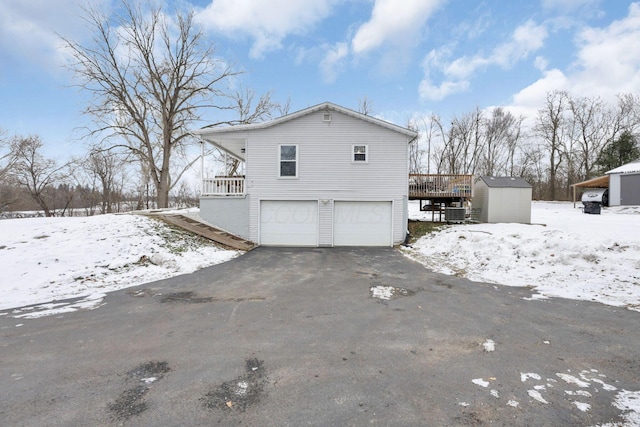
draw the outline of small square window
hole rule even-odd
[[[365,145],[354,145],[353,148],[353,156],[352,158],[353,162],[366,162],[368,161],[367,156],[367,146]]]
[[[279,177],[297,177],[297,156],[298,154],[297,145],[279,145]]]

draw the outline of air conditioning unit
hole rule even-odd
[[[464,207],[445,207],[445,222],[464,222],[466,214],[466,211]]]

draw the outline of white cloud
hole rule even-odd
[[[640,3],[632,3],[629,7],[629,12],[627,18],[615,21],[605,28],[586,28],[577,35],[579,50],[574,68],[580,71],[574,74],[574,80],[573,85],[577,91],[606,96],[611,96],[619,92],[640,92]]]
[[[491,57],[488,61],[504,67],[508,67],[519,60],[528,57],[530,53],[537,51],[543,46],[548,34],[546,28],[531,21],[527,21],[526,23],[518,27],[514,32],[511,40],[499,46],[493,50]]]
[[[547,93],[556,90],[564,90],[568,89],[569,81],[563,72],[557,69],[553,69],[545,72],[543,77],[520,91],[513,97],[514,104],[521,107],[537,109],[544,105]]]
[[[491,13],[482,10],[482,6],[478,6],[475,10],[475,19],[472,21],[468,21],[464,20],[455,26],[452,31],[453,38],[458,39],[462,39],[473,40],[479,37],[489,29],[491,22]]]
[[[480,56],[476,56],[471,58],[463,57],[457,59],[445,65],[444,70],[444,74],[450,78],[465,79],[474,73],[476,69],[483,67],[491,63],[490,59],[484,58]]]
[[[75,39],[80,38],[84,32],[84,22],[79,18],[83,13],[80,7],[85,1],[53,0],[30,1],[16,0],[5,0],[0,3],[0,49],[13,55],[24,58],[35,64],[53,71],[60,65],[64,63],[64,54],[58,34]],[[92,7],[101,8],[108,0],[92,1]]]
[[[567,14],[573,12],[581,10],[587,9],[592,11],[597,9],[597,6],[600,0],[542,0],[542,5],[545,10],[555,13]]]
[[[541,56],[537,56],[534,61],[534,63],[535,67],[541,71],[545,71],[547,69],[548,65],[548,61],[545,57]]]
[[[506,69],[542,47],[548,34],[546,28],[531,21],[527,21],[526,23],[516,28],[512,34],[511,39],[495,47],[488,56],[478,55],[469,57],[463,56],[453,60],[448,60],[452,53],[453,46],[448,46],[438,50],[431,50],[425,58],[423,63],[425,71],[425,76],[419,87],[419,92],[421,99],[439,100],[451,94],[467,90],[470,85],[469,79],[479,69],[483,69],[494,64]],[[432,84],[434,71],[439,72],[443,75],[443,81],[438,85]]]
[[[333,6],[342,0],[213,0],[207,7],[198,13],[197,18],[204,27],[230,35],[237,34],[248,35],[255,40],[249,54],[256,59],[262,57],[266,52],[280,48],[283,39],[290,34],[304,34],[325,18],[331,14]]]
[[[578,96],[598,96],[606,100],[613,101],[618,93],[640,93],[640,3],[632,3],[629,8],[628,16],[602,28],[585,27],[577,35],[578,50],[576,55],[577,59],[564,72],[557,69],[545,70],[541,78],[513,95],[513,108],[528,109],[539,108],[544,102],[547,92],[555,90],[564,90]]]
[[[326,52],[324,58],[320,63],[320,68],[323,79],[326,83],[332,83],[336,80],[339,69],[343,67],[343,63],[349,52],[348,43],[340,42],[332,46],[325,46]]]
[[[463,78],[468,74],[464,71],[468,68],[463,58],[449,63],[449,59],[455,46],[451,45],[447,45],[430,51],[425,57],[423,61],[423,65],[425,76],[419,85],[419,95],[422,100],[441,100],[452,94],[467,91],[470,85],[468,81]],[[448,78],[438,84],[434,83],[431,77],[432,74],[448,69],[451,68],[448,72]],[[450,78],[455,76],[458,80],[455,81]]]
[[[430,100],[441,100],[450,95],[466,91],[470,86],[469,82],[464,80],[458,81],[442,81],[439,85],[435,85],[430,81],[424,78],[419,85],[419,94],[421,99]]]
[[[370,20],[360,26],[352,40],[352,49],[355,54],[361,54],[375,49],[388,42],[396,44],[411,44],[420,32],[424,24],[434,12],[442,2],[442,0],[375,0]]]

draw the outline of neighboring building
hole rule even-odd
[[[485,223],[518,223],[531,224],[531,216],[532,186],[522,178],[514,177],[498,177],[482,176],[476,180],[472,205],[474,210],[479,208],[479,221]]]
[[[203,140],[243,163],[244,176],[205,178],[200,203],[200,216],[215,226],[262,245],[297,246],[391,246],[405,241],[408,219],[408,146],[417,136],[416,132],[327,102],[263,123],[226,127],[203,128],[194,132]]]
[[[606,172],[609,177],[609,206],[630,205],[640,205],[640,159]]]

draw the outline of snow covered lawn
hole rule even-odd
[[[532,225],[516,224],[494,224],[452,225],[420,239],[405,253],[434,271],[468,278],[472,280],[512,286],[533,287],[537,293],[536,298],[559,297],[600,302],[606,304],[640,310],[640,207],[619,207],[605,208],[601,215],[582,214],[579,203],[573,209],[573,203],[553,202],[533,202],[532,207]],[[430,219],[431,213],[420,212],[418,203],[410,202],[409,218],[414,219]]]
[[[38,306],[11,312],[15,316],[34,317],[99,306],[105,293],[189,272],[229,260],[237,256],[239,252],[220,249],[209,242],[171,228],[158,220],[136,215],[115,215],[109,214],[89,217],[12,219],[0,221],[0,311],[38,303]],[[52,300],[79,298],[72,303],[50,303]]]
[[[434,271],[466,277],[472,280],[515,286],[527,286],[535,289],[537,298],[560,297],[594,301],[640,310],[640,207],[604,208],[602,215],[586,215],[569,203],[533,202],[532,225],[502,224],[453,225],[422,238],[404,252]],[[105,293],[185,273],[232,259],[240,252],[223,250],[209,243],[185,233],[179,233],[158,221],[137,215],[104,215],[92,217],[15,219],[0,222],[0,315],[10,314],[7,310],[27,306],[31,307],[10,312],[15,316],[33,317],[99,306]],[[411,202],[409,216],[413,219],[425,219],[432,214],[420,212],[417,203]],[[72,303],[50,303],[67,298],[76,298]]]

